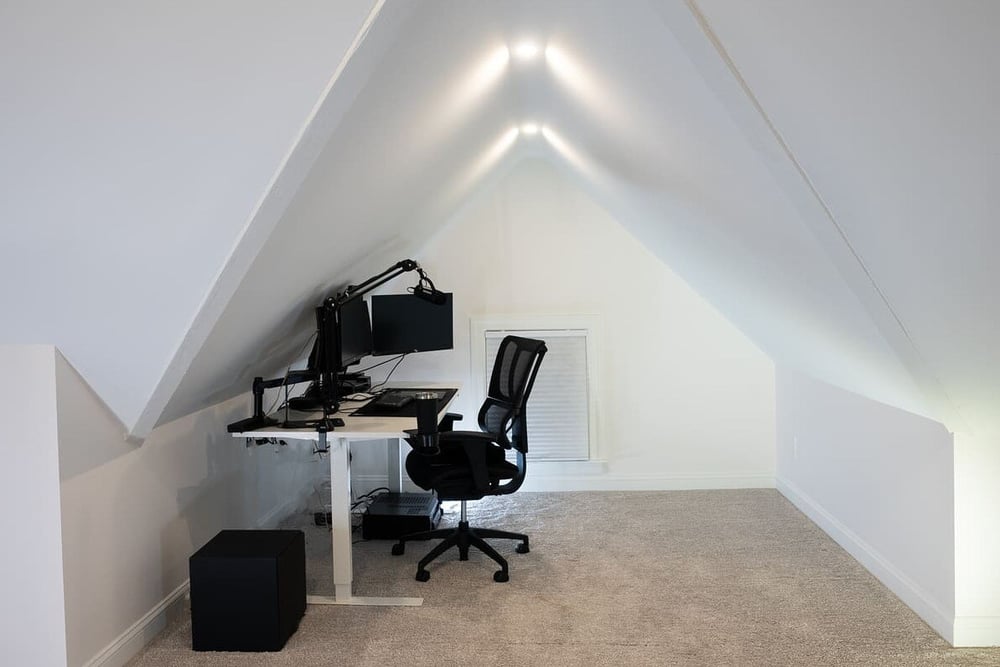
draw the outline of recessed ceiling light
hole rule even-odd
[[[538,56],[540,49],[536,43],[528,41],[524,41],[516,45],[513,50],[513,55],[518,59],[524,61],[531,60]]]
[[[520,130],[522,134],[529,135],[534,135],[538,133],[540,129],[539,125],[535,123],[526,123],[521,125]]]

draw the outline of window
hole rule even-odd
[[[496,353],[503,337],[510,334],[545,340],[548,350],[538,373],[527,410],[529,445],[528,457],[533,460],[562,461],[585,461],[596,457],[594,413],[594,318],[584,316],[532,317],[530,318],[493,318],[474,320],[472,333],[474,374],[477,389],[485,396]]]

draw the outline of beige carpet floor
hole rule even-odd
[[[234,666],[541,665],[547,667],[577,665],[1000,665],[1000,649],[954,649],[775,490],[520,493],[470,504],[470,523],[530,533],[531,554],[515,554],[513,543],[494,542],[510,562],[511,582],[493,583],[494,564],[476,551],[463,563],[453,551],[430,566],[431,580],[423,584],[413,579],[416,563],[432,543],[412,543],[404,556],[390,556],[390,542],[361,542],[355,545],[355,592],[360,595],[423,596],[425,605],[416,608],[308,607],[300,626],[281,652],[264,654],[193,652],[189,616],[170,626],[130,663],[131,667],[174,665]],[[327,528],[316,527],[305,513],[289,523],[306,531],[308,593],[330,592],[330,544]],[[444,523],[455,524],[457,515],[449,514]]]

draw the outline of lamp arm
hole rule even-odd
[[[381,273],[374,276],[357,285],[349,285],[343,293],[339,293],[334,297],[329,297],[323,302],[326,308],[339,307],[364,295],[392,279],[409,271],[418,270],[423,275],[417,262],[411,259],[405,259],[398,262]]]

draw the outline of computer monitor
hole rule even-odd
[[[372,332],[367,303],[359,297],[338,307],[323,305],[316,308],[317,336],[308,361],[308,371],[312,376],[313,382],[303,395],[289,399],[289,407],[298,410],[308,410],[322,407],[329,408],[335,407],[340,395],[339,386],[348,367],[359,362],[362,358],[372,353]]]
[[[373,332],[367,304],[364,299],[359,297],[342,305],[338,310],[339,318],[337,329],[339,345],[335,348],[339,353],[333,361],[337,364],[337,372],[343,372],[350,366],[360,362],[362,358],[371,354],[373,350]]]
[[[437,293],[443,296],[443,303],[434,303],[412,294],[375,295],[371,297],[372,332],[372,354],[377,356],[448,349],[453,349],[453,310],[451,293]]]
[[[372,332],[367,303],[359,297],[335,309],[324,305],[316,309],[317,337],[309,357],[308,364],[309,370],[332,377],[344,372],[346,368],[358,362],[364,357],[372,353]]]

